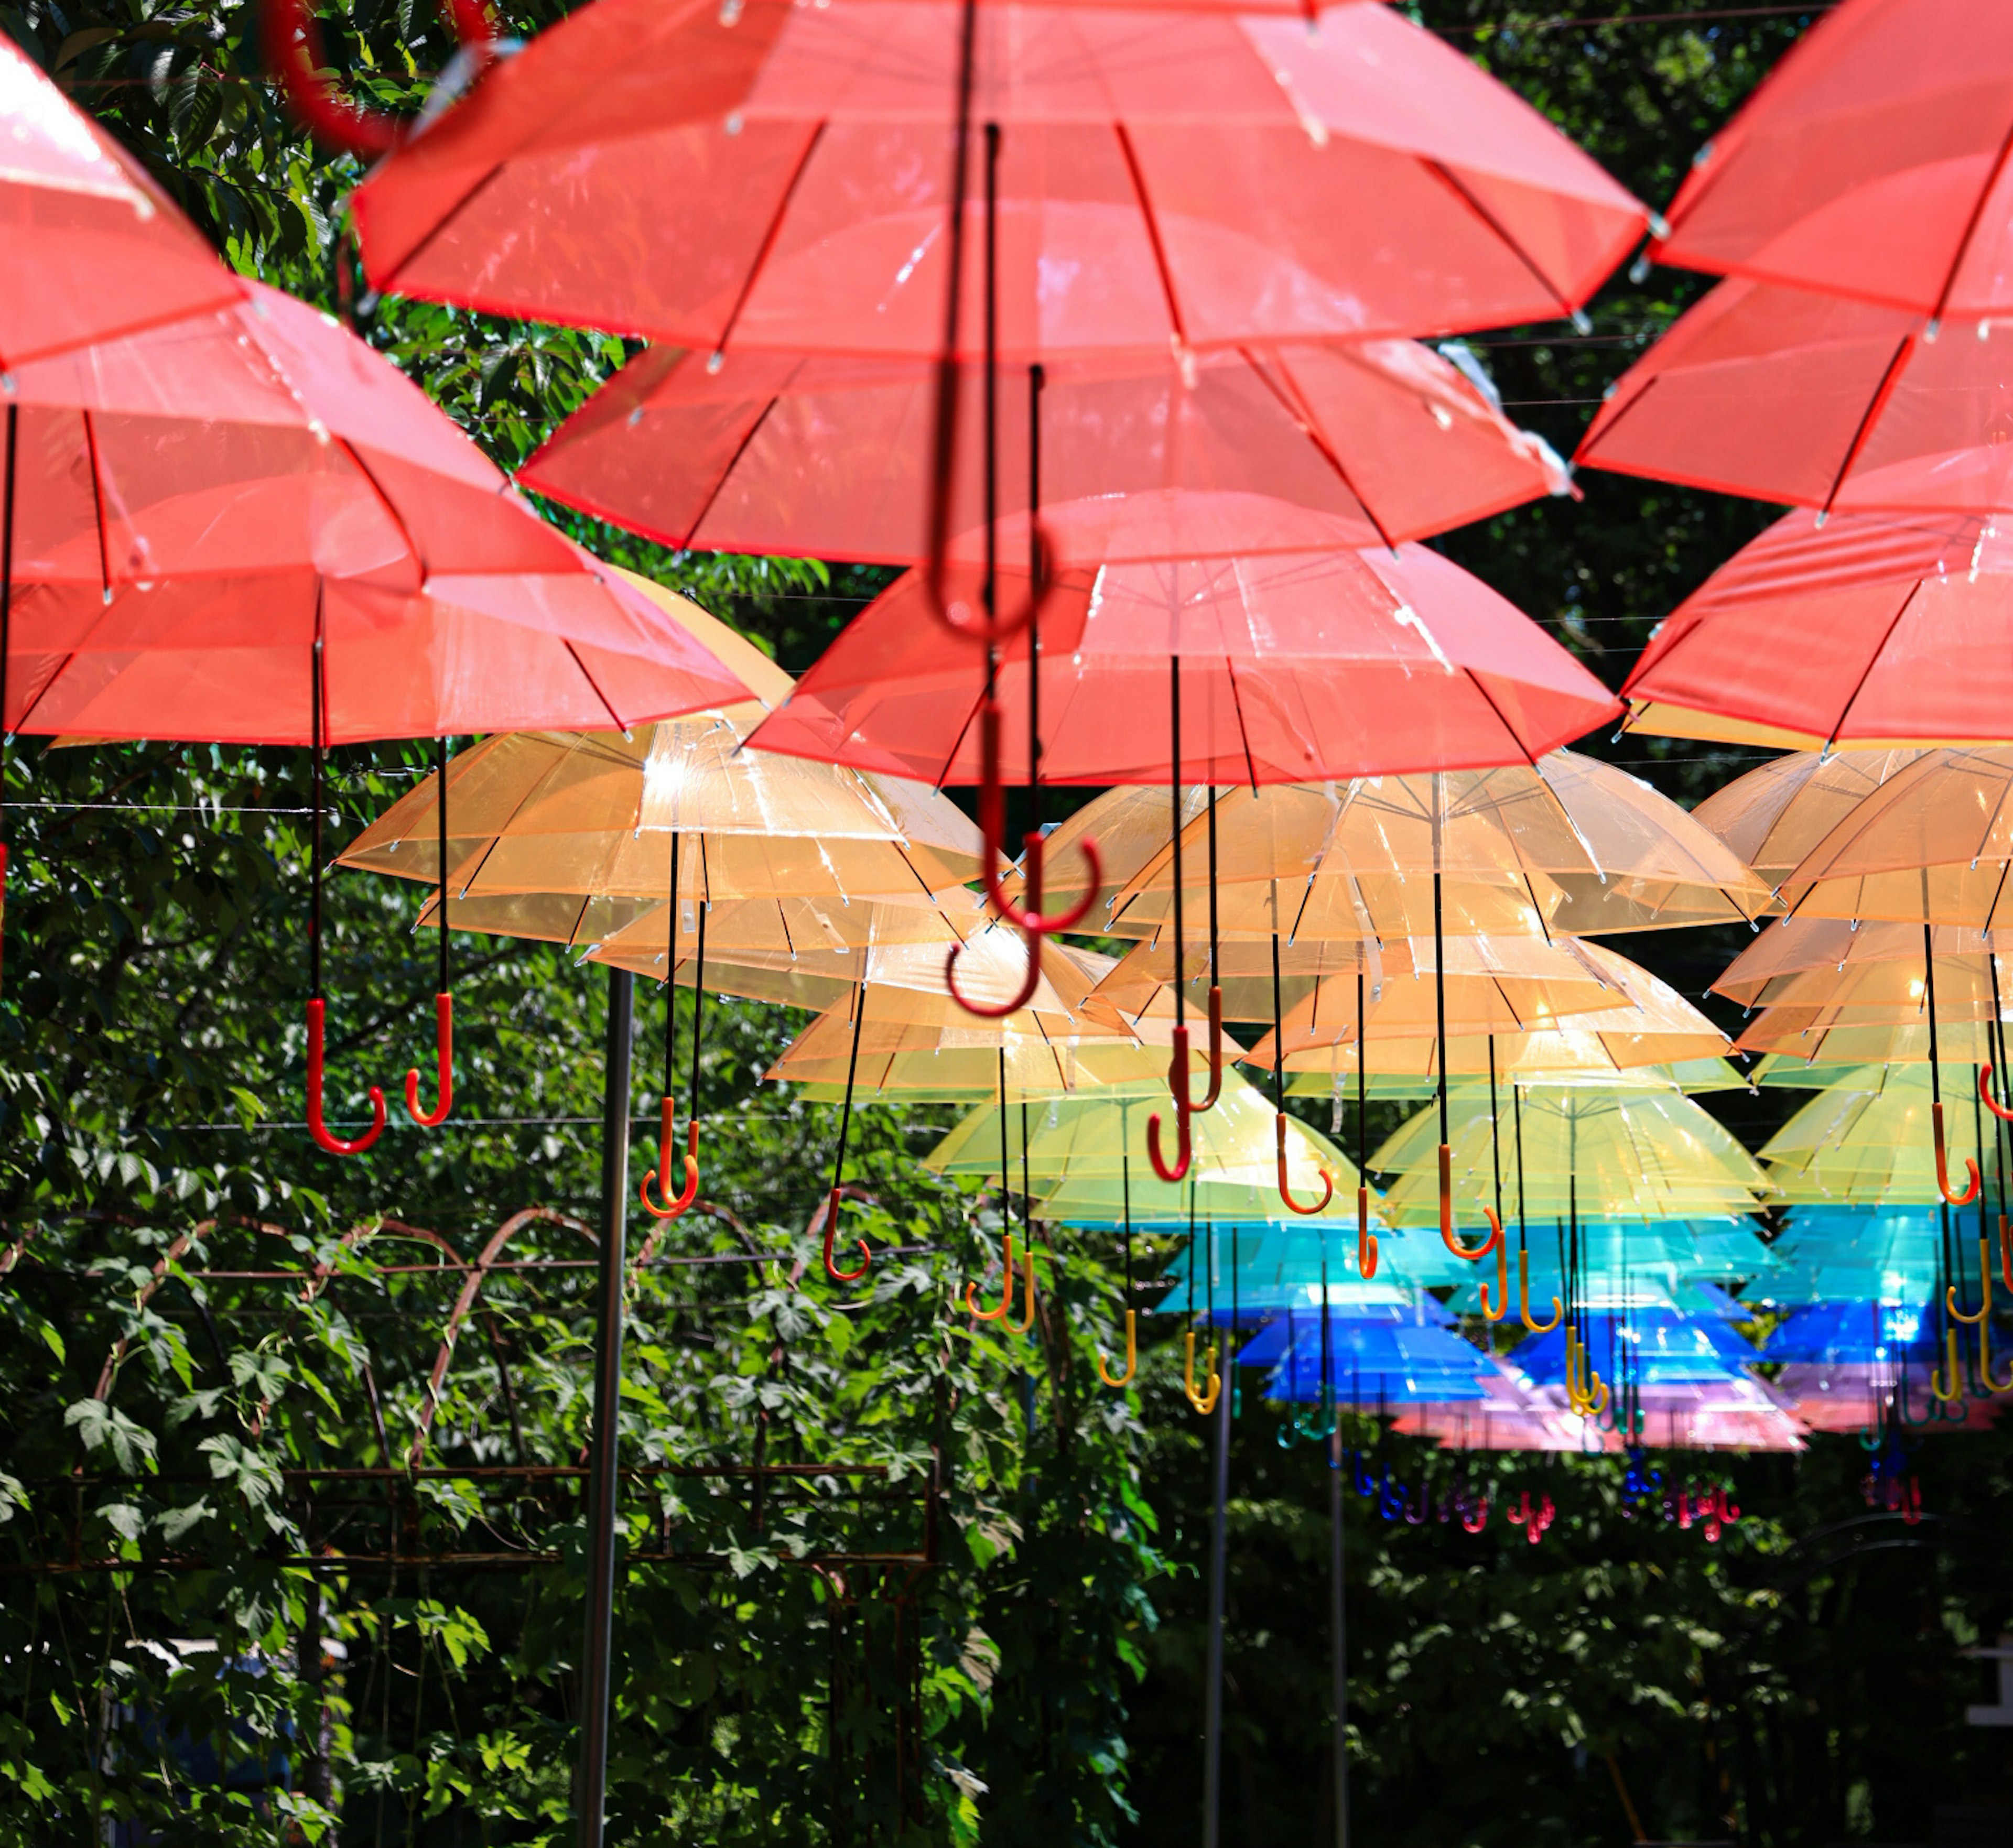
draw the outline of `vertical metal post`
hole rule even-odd
[[[1226,1382],[1220,1389],[1216,1409],[1217,1436],[1210,1574],[1209,1620],[1206,1675],[1203,1848],[1219,1848],[1221,1836],[1222,1733],[1223,1637],[1225,1596],[1226,1544],[1225,1522],[1232,1394]]]
[[[575,1840],[578,1848],[602,1848],[604,1835],[611,1685],[613,1609],[615,1578],[615,1519],[619,1486],[619,1396],[623,1341],[634,977],[627,970],[610,970],[604,1099],[602,1236],[599,1255],[598,1327],[595,1351],[593,1444],[589,1490],[589,1583],[581,1691],[581,1739],[577,1783]]]
[[[1347,1678],[1346,1634],[1345,1624],[1343,1495],[1341,1442],[1339,1424],[1330,1436],[1331,1587],[1330,1608],[1332,1634],[1333,1793],[1335,1821],[1335,1848],[1348,1848],[1348,1766],[1346,1743]]]

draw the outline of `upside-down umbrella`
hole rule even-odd
[[[1830,751],[1840,745],[1895,749],[2005,737],[2013,691],[2013,521],[1991,515],[1849,513],[1821,527],[1810,513],[1790,514],[1736,555],[1660,625],[1621,691],[1637,727]]]
[[[1413,540],[1543,495],[1568,491],[1568,477],[1546,444],[1505,420],[1480,369],[1407,341],[1369,341],[1343,345],[1047,360],[1037,390],[1011,388],[994,397],[996,542],[1007,557],[1027,557],[1031,497],[1050,557],[1105,561],[1306,551]],[[656,347],[640,356],[588,402],[518,472],[522,485],[674,545],[920,564],[929,559],[935,367],[921,360],[734,352],[717,364],[691,348]],[[962,367],[950,555],[978,563],[984,542],[982,368]]]
[[[385,1121],[381,1091],[371,1088],[372,1128],[354,1143],[334,1138],[324,1123],[320,912],[322,757],[330,743],[550,725],[618,727],[746,696],[740,680],[685,630],[531,513],[496,470],[419,389],[331,320],[275,291],[247,283],[248,302],[20,366],[9,408],[5,545],[11,597],[0,674],[0,720],[13,732],[309,745],[315,752],[307,1119],[317,1143],[338,1154],[370,1146]],[[437,999],[438,1063],[444,1094],[451,1081],[451,1001]],[[419,1118],[415,1073],[406,1099]]]
[[[1301,18],[1079,6],[834,4],[810,9],[771,0],[667,12],[643,0],[603,0],[543,32],[395,153],[352,198],[373,286],[504,313],[620,330],[709,352],[756,349],[940,356],[953,287],[964,311],[952,329],[958,352],[1014,356],[1427,332],[1550,318],[1576,309],[1641,231],[1643,210],[1539,116],[1461,54],[1378,4],[1331,6],[1312,31]],[[995,171],[999,224],[996,289],[981,288],[981,251],[959,234],[978,166]],[[997,163],[968,158],[967,124],[981,125]]]

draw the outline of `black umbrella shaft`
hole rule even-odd
[[[1335,1848],[1348,1848],[1347,1672],[1344,1566],[1343,1497],[1341,1441],[1339,1423],[1330,1435],[1330,1514],[1331,1517],[1330,1613],[1332,1635],[1333,1798],[1335,1818]]]
[[[627,970],[610,970],[602,1135],[602,1232],[599,1253],[592,1455],[589,1478],[588,1595],[580,1700],[581,1717],[574,1835],[577,1848],[601,1848],[604,1839],[611,1692],[616,1507],[619,1486],[619,1399],[623,1339],[634,978]]]
[[[1223,1635],[1225,1598],[1226,1540],[1225,1513],[1228,1489],[1232,1392],[1220,1387],[1216,1406],[1217,1423],[1210,1571],[1209,1619],[1206,1688],[1203,1848],[1221,1848]]]
[[[12,735],[5,721],[9,660],[11,648],[11,622],[18,438],[18,406],[9,405],[7,410],[4,482],[0,484],[0,792],[4,792],[6,741]],[[0,841],[5,840],[4,814],[0,814]]]
[[[449,930],[449,869],[447,812],[448,793],[449,742],[444,735],[437,741],[437,845],[440,881],[438,906],[438,993],[449,993],[450,975]]]
[[[1433,877],[1433,908],[1436,1025],[1438,1053],[1438,1104],[1440,1142],[1449,1142],[1448,1088],[1446,1068],[1448,1046],[1445,995],[1442,876],[1436,863]]]
[[[1171,719],[1171,763],[1170,784],[1175,974],[1175,988],[1177,1026],[1185,1023],[1185,974],[1182,860],[1181,784],[1182,770],[1181,699],[1178,654],[1170,654]]]

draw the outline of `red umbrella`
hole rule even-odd
[[[1416,538],[1569,487],[1564,469],[1543,441],[1518,430],[1454,363],[1416,342],[1391,341],[1212,352],[1181,364],[1164,356],[1055,361],[1042,367],[1039,434],[1045,469],[1040,520],[1052,556],[1114,562],[1140,558],[1308,551]],[[521,484],[676,546],[915,563],[929,558],[935,368],[924,361],[733,353],[717,367],[690,350],[659,346],[637,357],[567,422],[518,474]],[[996,407],[999,542],[1011,555],[1026,556],[1031,391],[1009,388]],[[983,531],[981,369],[964,368],[950,526],[974,556]]]
[[[0,369],[243,298],[244,287],[134,159],[80,113],[9,41],[0,38],[0,256],[9,281],[0,295]]]
[[[1576,310],[1641,232],[1644,210],[1538,114],[1456,50],[1372,0],[1329,6],[1318,21],[1210,11],[848,0],[812,8],[779,0],[666,8],[656,0],[597,0],[486,71],[470,95],[403,145],[352,195],[356,220],[374,285],[505,313],[606,327],[688,346],[937,357],[943,349],[952,248],[971,271],[954,341],[960,356],[1035,357],[1456,329],[1549,318]],[[998,146],[997,291],[982,287],[983,240],[957,238],[954,173],[971,174],[956,134],[964,101]]]
[[[2013,306],[2013,13],[1970,0],[1848,0],[1804,34],[1736,117],[1702,150],[1669,212],[1670,226],[1654,252],[1661,259],[1697,269],[1799,286],[1935,317],[1989,315]]]
[[[1807,512],[1785,517],[1720,569],[1661,625],[1622,690],[1639,722],[1658,732],[1753,736],[1758,742],[1796,748],[1987,741],[2004,738],[2013,701],[2013,520],[1970,516],[1849,514],[1820,527]]]
[[[1175,809],[1176,965],[1181,960],[1180,785],[1289,782],[1528,762],[1616,715],[1617,702],[1570,655],[1487,587],[1429,549],[1403,549],[1067,568],[1048,587],[1037,674],[1025,626],[1002,643],[995,672],[978,683],[961,638],[920,617],[931,606],[921,572],[905,575],[850,625],[750,738],[750,745],[941,783],[981,783],[989,895],[1004,913],[1016,914],[1000,883],[1000,777],[1031,774],[1003,742],[1007,720],[1027,715],[1040,736],[1040,774],[1053,783],[1169,783]],[[1151,1122],[1149,1152],[1164,1179],[1185,1172],[1188,1144],[1187,1029],[1178,1017],[1174,1063],[1180,1153],[1164,1163]],[[1026,874],[1031,909],[1040,908],[1041,860],[1031,852]],[[1000,583],[1025,606],[1028,577],[1000,572]],[[1099,878],[1093,863],[1078,917],[1094,899]]]
[[[308,1121],[318,1143],[337,1153],[370,1146],[385,1119],[381,1092],[371,1088],[374,1128],[352,1145],[331,1137],[321,1119],[320,760],[328,742],[529,728],[614,728],[748,697],[746,688],[688,632],[535,517],[470,442],[401,374],[332,320],[274,291],[250,284],[248,303],[18,367],[7,412],[4,502],[0,511],[0,713],[8,731],[40,735],[310,745],[316,753]],[[414,1117],[438,1121],[447,1104],[452,1010],[444,980],[436,1006],[442,1106],[422,1117],[414,1073],[406,1090]]]
[[[1826,510],[1990,512],[2008,505],[2013,481],[2013,341],[1986,320],[1935,337],[1919,316],[1850,300],[1737,280],[1719,284],[1618,382],[1579,446],[1579,459],[1594,466]]]

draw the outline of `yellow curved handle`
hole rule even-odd
[[[1520,1317],[1527,1331],[1536,1333],[1548,1332],[1557,1328],[1562,1318],[1563,1309],[1560,1298],[1555,1294],[1552,1298],[1554,1315],[1549,1322],[1539,1324],[1532,1319],[1529,1313],[1528,1277],[1529,1263],[1527,1249],[1520,1249],[1518,1264]]]
[[[1942,1198],[1952,1206],[1963,1206],[1976,1200],[1982,1186],[1979,1163],[1968,1156],[1964,1159],[1968,1177],[1968,1190],[1960,1195],[1951,1190],[1948,1178],[1948,1166],[1942,1105],[1939,1102],[1932,1104],[1932,1118],[1936,1181]]]
[[[1932,1396],[1943,1403],[1952,1403],[1961,1396],[1962,1386],[1956,1331],[1954,1328],[1946,1331],[1945,1371],[1933,1370],[1928,1383]]]
[[[1490,1286],[1486,1279],[1478,1288],[1482,1317],[1491,1323],[1502,1321],[1507,1314],[1508,1305],[1507,1242],[1500,1236],[1500,1227],[1495,1240],[1496,1267],[1495,1306],[1492,1309]]]
[[[1981,1287],[1981,1306],[1976,1312],[1967,1314],[1958,1307],[1956,1285],[1946,1285],[1946,1306],[1950,1316],[1967,1326],[1983,1324],[1990,1313],[1993,1299],[1988,1239],[1982,1235],[1978,1241]]]
[[[1023,1317],[1018,1323],[1009,1319],[1003,1322],[1003,1328],[1014,1335],[1026,1335],[1033,1326],[1036,1311],[1036,1286],[1032,1245],[1022,1255],[1021,1268],[1024,1281]],[[1003,1298],[1003,1310],[1010,1293],[1010,1290]]]
[[[1374,1278],[1378,1269],[1380,1249],[1378,1236],[1371,1229],[1370,1191],[1366,1184],[1358,1185],[1358,1236],[1357,1254],[1360,1275],[1367,1281]]]
[[[964,1294],[965,1304],[970,1314],[976,1320],[989,1321],[1001,1320],[1010,1306],[1014,1292],[1014,1267],[1013,1235],[1010,1231],[1004,1235],[1003,1261],[1003,1269],[1002,1299],[998,1306],[989,1311],[980,1307],[976,1297],[977,1282],[967,1281]]]
[[[1102,1347],[1098,1351],[1096,1364],[1100,1380],[1110,1389],[1121,1389],[1131,1382],[1136,1373],[1136,1312],[1128,1308],[1124,1313],[1126,1345],[1125,1366],[1123,1373],[1115,1377],[1107,1370],[1107,1357]]]
[[[1216,1408],[1222,1384],[1216,1364],[1216,1349],[1213,1341],[1206,1351],[1204,1365],[1207,1377],[1207,1394],[1195,1385],[1194,1364],[1196,1342],[1196,1332],[1192,1329],[1185,1334],[1184,1392],[1194,1410],[1200,1415],[1207,1415]]]

